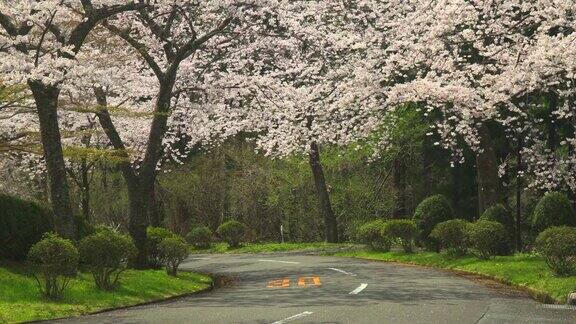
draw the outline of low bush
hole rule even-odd
[[[414,221],[409,220],[405,219],[395,219],[389,221],[384,224],[382,231],[383,231],[382,235],[391,239],[399,241],[405,253],[413,253],[413,242],[416,238],[418,232],[417,227]]]
[[[503,225],[495,221],[479,220],[478,221],[469,225],[467,233],[467,240],[470,247],[480,259],[488,259],[493,256],[498,254],[501,246],[508,241],[507,233]]]
[[[416,223],[419,230],[419,243],[432,249],[436,249],[436,243],[429,239],[429,236],[434,227],[441,222],[449,220],[453,218],[453,212],[447,199],[441,195],[434,195],[423,200],[417,207],[414,214],[413,219]]]
[[[217,230],[217,233],[223,241],[224,240],[230,246],[228,247],[234,248],[239,247],[243,240],[246,233],[246,226],[242,223],[234,220],[230,220],[220,225]]]
[[[515,225],[514,218],[509,210],[505,206],[501,204],[497,204],[486,209],[480,218],[481,220],[485,220],[494,221],[501,223],[505,228],[510,238],[511,238],[514,232]]]
[[[548,266],[558,275],[562,276],[576,273],[576,228],[564,226],[554,226],[545,230],[539,234],[536,240],[536,249],[545,259]]]
[[[161,268],[163,264],[161,259],[159,250],[158,245],[166,238],[174,237],[176,235],[169,230],[161,227],[153,227],[151,226],[147,228],[147,246],[146,246],[148,258],[149,265],[155,268]]]
[[[51,299],[61,299],[64,291],[68,285],[72,277],[76,275],[78,266],[79,254],[72,241],[63,238],[53,233],[46,233],[41,240],[31,247],[28,254],[28,260],[32,266],[37,284],[41,294]]]
[[[44,233],[50,232],[54,230],[53,217],[51,210],[37,203],[2,194],[0,194],[0,247],[0,259],[8,259],[18,261],[25,259],[31,246],[41,240]]]
[[[386,222],[382,220],[375,220],[366,223],[360,226],[358,230],[357,236],[359,241],[363,243],[368,245],[371,249],[379,251],[389,251],[392,243],[391,239],[387,236],[385,236],[383,232]]]
[[[455,219],[442,222],[436,225],[436,227],[431,232],[430,236],[439,242],[441,249],[445,250],[448,254],[455,255],[464,255],[467,251],[467,235],[470,224],[468,221],[460,219]]]
[[[200,226],[194,228],[190,231],[186,237],[187,242],[195,247],[200,248],[209,248],[211,244],[212,240],[212,236],[213,234],[211,230],[206,226]]]
[[[173,237],[165,238],[158,246],[159,251],[161,259],[166,269],[168,275],[176,277],[178,268],[181,263],[189,255],[188,246],[182,237],[175,236]]]
[[[532,224],[535,230],[539,232],[551,226],[560,226],[564,225],[569,226],[576,226],[576,219],[570,202],[566,195],[558,192],[549,192],[542,197],[537,204],[534,210],[532,220]]]
[[[111,229],[105,228],[100,228],[93,234],[88,236],[81,240],[79,247],[80,255],[82,263],[87,266],[93,277],[96,285],[99,289],[106,290],[111,290],[117,287],[119,283],[120,274],[127,268],[128,260],[137,254],[137,250],[130,236],[119,233]]]
[[[497,204],[488,208],[482,215],[479,219],[484,220],[494,221],[503,225],[506,230],[507,236],[507,240],[501,243],[497,251],[497,255],[510,255],[512,252],[511,244],[514,240],[515,226],[515,222],[514,218],[509,210],[505,206],[501,204]]]

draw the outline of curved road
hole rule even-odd
[[[553,309],[520,295],[487,287],[454,274],[423,268],[345,258],[279,254],[261,254],[257,255],[195,255],[182,265],[182,269],[224,275],[234,279],[234,284],[210,292],[166,302],[59,321],[65,323],[274,323],[520,323],[576,323],[576,309]]]

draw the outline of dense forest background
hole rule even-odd
[[[158,222],[183,236],[195,225],[208,225],[213,231],[224,221],[230,219],[240,220],[249,226],[249,241],[281,241],[280,225],[284,230],[285,240],[295,242],[320,241],[324,239],[324,225],[320,214],[313,180],[307,157],[301,154],[282,159],[270,158],[257,151],[249,133],[229,139],[220,145],[196,150],[180,163],[165,161],[166,169],[157,177],[156,210]],[[334,211],[337,217],[340,241],[354,239],[356,228],[361,224],[373,219],[410,218],[420,201],[433,194],[442,194],[448,198],[457,217],[470,220],[476,220],[482,212],[479,205],[478,155],[467,149],[457,161],[450,152],[435,144],[437,138],[429,134],[425,119],[417,109],[400,110],[387,130],[391,136],[386,147],[378,147],[379,138],[377,133],[373,139],[345,147],[325,146],[321,148],[322,162]],[[71,181],[75,212],[95,224],[115,225],[128,228],[129,205],[126,186],[114,161],[86,155],[71,163],[68,172]],[[47,203],[48,197],[45,174],[19,174],[5,164],[4,172],[3,191]],[[528,223],[535,203],[542,193],[528,188],[522,188],[522,192],[517,192],[516,177],[510,179],[504,174],[494,179],[502,190],[502,201],[510,210],[522,213],[524,223]],[[489,131],[492,136],[491,148],[494,152],[493,168],[513,158],[507,137],[495,127]],[[495,174],[496,170],[485,172],[482,177]],[[521,202],[519,211],[516,201],[519,193]],[[543,123],[543,132],[549,129]]]

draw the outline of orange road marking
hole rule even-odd
[[[286,278],[283,279],[275,280],[268,281],[267,288],[288,288],[290,285],[290,279]]]
[[[307,285],[320,286],[321,284],[320,277],[316,276],[312,276],[310,277],[300,277],[298,280],[298,285],[302,287],[306,287]]]

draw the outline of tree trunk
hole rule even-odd
[[[77,240],[77,230],[71,204],[68,184],[65,166],[60,132],[58,122],[57,108],[59,93],[59,89],[52,86],[47,86],[38,82],[30,81],[28,83],[35,100],[39,121],[41,138],[46,166],[49,180],[50,195],[52,207],[55,217],[55,228],[58,234],[62,236],[73,240]]]
[[[139,269],[143,269],[148,267],[147,248],[146,249],[147,237],[146,230],[148,226],[147,210],[148,202],[148,197],[145,193],[146,190],[142,187],[140,181],[125,177],[127,184],[130,207],[129,216],[129,231],[132,238],[137,249],[137,255],[132,262],[132,267]]]
[[[156,186],[153,182],[152,186],[152,190],[148,193],[149,200],[148,213],[148,217],[150,225],[153,226],[157,227],[161,225],[160,209],[159,200],[156,193]]]
[[[82,194],[81,202],[82,214],[86,222],[90,222],[90,213],[91,215],[90,206],[90,190],[89,167],[86,158],[83,158],[81,162],[81,182],[82,186],[81,190]]]
[[[478,188],[478,196],[479,218],[487,208],[501,202],[501,193],[500,182],[498,174],[498,164],[496,155],[491,143],[491,137],[487,127],[483,126],[480,131],[481,145],[482,152],[476,155],[477,178]]]
[[[523,188],[522,185],[522,177],[520,173],[523,169],[522,151],[523,145],[523,139],[519,135],[518,140],[518,145],[516,153],[517,162],[516,197],[516,217],[515,232],[516,250],[520,252],[522,251],[522,209],[521,200]]]
[[[324,175],[323,169],[320,158],[320,154],[318,146],[314,141],[310,144],[309,161],[313,175],[319,204],[320,212],[324,219],[326,241],[330,243],[338,243],[338,236],[337,221],[332,209],[329,194]]]
[[[406,166],[402,160],[400,153],[393,161],[393,181],[395,192],[395,207],[393,213],[394,218],[401,218],[407,216],[406,199]]]

